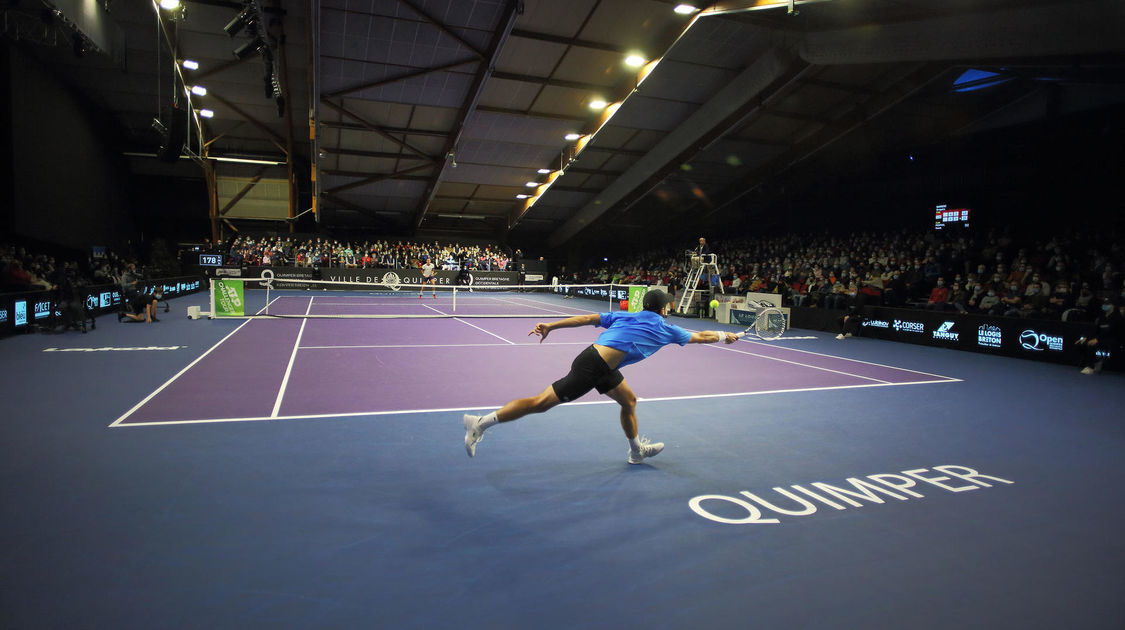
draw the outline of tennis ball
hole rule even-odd
[[[719,305],[719,301],[717,300],[712,300],[710,303],[710,307],[713,309],[717,308]]]

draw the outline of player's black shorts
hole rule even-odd
[[[564,377],[554,382],[552,386],[557,397],[563,402],[568,402],[579,398],[591,390],[596,388],[599,393],[604,394],[618,386],[625,379],[619,370],[610,368],[592,345],[579,354],[572,363],[570,372]]]

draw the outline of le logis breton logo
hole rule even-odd
[[[700,517],[718,523],[733,525],[778,524],[790,521],[794,518],[813,516],[825,507],[838,511],[863,507],[869,504],[884,504],[888,498],[900,501],[922,499],[937,490],[958,493],[990,488],[997,484],[1011,485],[1013,481],[983,474],[971,468],[958,465],[937,465],[931,469],[919,468],[893,473],[874,474],[863,477],[849,477],[840,485],[817,482],[772,488],[772,493],[743,491],[737,496],[714,494],[700,495],[688,500],[689,508]]]

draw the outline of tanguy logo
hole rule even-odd
[[[921,322],[905,321],[896,319],[892,326],[896,331],[914,333],[924,333],[924,324]]]
[[[978,327],[977,336],[977,345],[985,347],[1000,348],[1002,344],[1002,332],[1000,328],[993,325],[985,324]]]
[[[1022,332],[1019,338],[1021,347],[1030,351],[1042,351],[1047,350],[1059,352],[1063,350],[1063,338],[1060,336],[1054,336],[1028,329]]]
[[[931,333],[934,339],[949,341],[958,341],[959,337],[959,333],[952,331],[955,323],[951,321],[946,321]]]
[[[890,328],[890,322],[883,320],[870,319],[872,320],[866,320],[862,322],[862,326],[866,327],[870,327],[886,329]]]
[[[937,465],[931,469],[919,468],[893,473],[874,474],[863,477],[850,477],[838,485],[818,482],[771,488],[773,493],[741,491],[738,496],[714,494],[696,496],[688,501],[689,508],[697,515],[714,522],[733,525],[766,524],[778,524],[784,521],[777,517],[804,517],[813,515],[825,506],[837,511],[863,507],[869,504],[884,504],[887,498],[903,501],[923,498],[939,489],[947,492],[958,493],[993,487],[994,483],[1011,485],[1013,481],[982,474],[971,468],[958,465]]]

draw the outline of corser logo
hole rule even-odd
[[[1000,348],[1002,344],[1002,332],[999,327],[992,325],[985,324],[978,327],[977,338],[977,344],[980,346],[994,348]]]
[[[890,322],[883,320],[872,319],[870,320],[866,320],[862,322],[862,327],[871,327],[885,329],[890,329]]]
[[[1030,351],[1040,351],[1047,350],[1059,352],[1063,351],[1063,338],[1060,336],[1055,336],[1037,332],[1029,329],[1022,332],[1019,338],[1021,347]]]
[[[896,331],[913,333],[917,333],[919,334],[924,332],[924,325],[922,322],[918,322],[899,320],[895,319],[892,326]]]
[[[954,322],[950,321],[946,321],[931,333],[934,339],[949,341],[959,341],[959,333],[953,332]]]
[[[86,303],[86,307],[91,310],[95,310],[99,308],[99,296],[92,294],[87,296]]]

